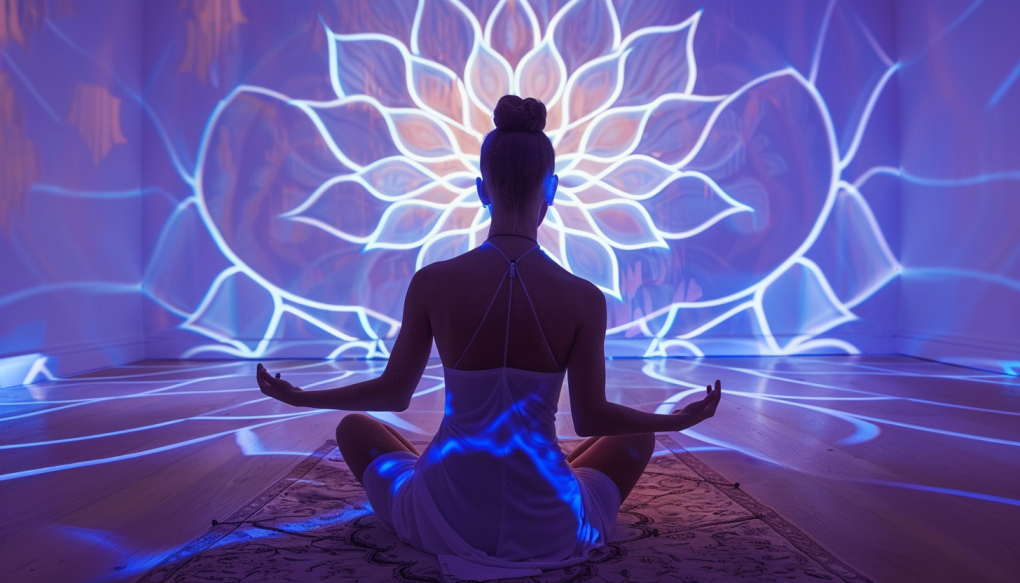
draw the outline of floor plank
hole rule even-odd
[[[922,581],[1015,581],[1020,570],[1020,389],[1019,379],[902,357],[805,357],[801,358],[627,359],[607,361],[607,398],[648,411],[668,411],[685,391],[694,396],[716,377],[723,380],[725,396],[716,418],[674,437],[703,460],[879,582]],[[0,392],[0,581],[119,581],[133,578],[264,490],[330,436],[343,413],[297,410],[263,397],[253,382],[251,362],[151,361]],[[441,366],[432,362],[407,412],[378,415],[417,442],[426,441],[440,424],[444,403]],[[287,361],[270,365],[300,386],[315,388],[344,385],[380,373],[383,361]],[[556,429],[563,438],[575,437],[564,391]]]

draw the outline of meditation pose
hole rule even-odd
[[[291,405],[357,411],[403,411],[408,407],[435,344],[445,370],[445,414],[437,434],[422,454],[393,428],[358,412],[344,417],[335,431],[339,449],[350,470],[363,485],[379,521],[405,543],[438,556],[445,573],[470,579],[524,576],[581,562],[607,539],[619,509],[646,467],[654,448],[654,433],[684,430],[712,416],[721,398],[720,381],[706,388],[707,396],[668,415],[648,413],[606,401],[604,344],[608,310],[601,290],[568,272],[538,249],[536,235],[557,190],[552,143],[543,132],[547,108],[536,99],[504,96],[494,112],[495,129],[486,136],[481,151],[481,177],[476,181],[479,198],[492,214],[488,237],[481,246],[454,258],[425,266],[414,275],[407,290],[401,328],[383,374],[378,378],[331,390],[303,391],[258,365],[257,382],[265,394]],[[565,375],[568,381],[571,418],[578,436],[591,436],[566,456],[557,441],[556,412]]]

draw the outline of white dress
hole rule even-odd
[[[446,412],[437,435],[419,459],[409,452],[396,452],[377,457],[366,470],[363,482],[371,504],[383,525],[394,530],[401,541],[438,557],[445,573],[456,577],[476,580],[534,575],[545,569],[560,568],[584,561],[591,550],[603,545],[613,525],[621,502],[619,490],[604,473],[588,468],[571,469],[556,439],[555,416],[565,373],[536,372],[506,367],[506,349],[503,367],[476,371],[460,370],[444,367],[446,386]],[[510,303],[517,284],[532,305],[515,264],[532,250],[513,261],[505,257],[510,264],[495,295],[510,278]]]

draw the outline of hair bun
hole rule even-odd
[[[540,101],[533,98],[522,99],[521,97],[513,95],[504,95],[498,102],[493,115],[494,122],[497,129],[506,132],[539,132],[544,129],[546,122],[546,106]]]

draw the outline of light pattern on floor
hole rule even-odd
[[[1020,417],[1020,411],[1003,401],[1001,408],[986,405],[984,396],[973,405],[967,394],[978,391],[1008,398],[1020,389],[1018,382],[1011,377],[905,359],[914,368],[867,359],[851,360],[813,356],[791,364],[781,359],[627,359],[607,361],[608,395],[613,400],[664,414],[705,391],[698,379],[723,378],[726,403],[718,414],[725,418],[728,407],[744,407],[762,413],[796,411],[807,432],[836,447],[849,449],[885,439],[941,438],[956,447],[984,453],[1000,451],[1015,457],[1020,440],[1019,432],[1001,430],[1002,417]],[[121,367],[84,378],[55,380],[0,391],[2,481],[150,456],[219,438],[232,438],[243,455],[307,455],[311,452],[281,450],[262,442],[260,429],[336,412],[292,409],[263,396],[255,385],[252,364],[233,362],[192,362]],[[430,365],[406,413],[370,413],[418,440],[430,440],[444,409],[442,369],[438,362]],[[326,388],[352,383],[380,374],[384,361],[288,362],[269,365],[305,389]],[[729,451],[772,463],[767,457],[713,430],[714,420],[683,433],[698,442],[691,451]],[[859,478],[900,488],[919,489],[1016,505],[1018,499],[993,492],[971,492],[929,484],[909,484],[876,475]],[[898,382],[950,383],[954,391],[929,398],[898,394]],[[129,400],[164,412],[139,425],[129,416],[116,414]],[[574,437],[567,407],[565,386],[557,428],[563,437]],[[107,419],[102,423],[82,423],[88,419]]]

